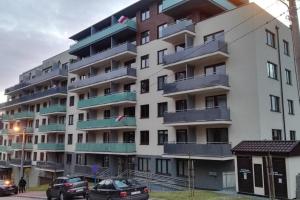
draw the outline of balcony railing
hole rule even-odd
[[[4,121],[8,121],[13,120],[13,115],[3,114],[2,117],[3,122]]]
[[[64,165],[61,163],[53,162],[43,161],[39,161],[36,163],[36,167],[42,169],[54,171],[60,171],[64,170]]]
[[[34,131],[33,127],[26,127],[25,130],[26,133],[33,133]]]
[[[4,160],[0,160],[0,168],[9,168],[12,166],[9,165],[9,161]]]
[[[11,147],[9,146],[0,145],[0,152],[6,152],[11,150]]]
[[[55,124],[41,125],[39,128],[39,132],[45,133],[50,132],[64,132],[66,130],[65,125],[66,124],[57,124],[59,123]]]
[[[163,0],[162,8],[164,12],[165,11],[168,10],[177,6],[185,2],[187,0]]]
[[[65,147],[64,143],[38,143],[38,147],[37,145],[38,150],[46,150],[57,151],[61,151],[65,149]]]
[[[79,152],[99,152],[116,153],[132,153],[136,152],[136,145],[133,143],[77,143],[76,146],[76,151]]]
[[[226,121],[230,121],[230,112],[228,108],[224,107],[221,107],[217,108],[209,108],[201,110],[188,110],[177,112],[169,112],[164,114],[164,123],[167,124],[173,124],[180,123],[178,124],[185,123],[204,123],[211,122]]]
[[[25,111],[23,112],[15,113],[13,117],[15,120],[26,119],[30,119],[34,118],[34,112],[29,111]]]
[[[102,40],[115,34],[127,29],[135,31],[137,26],[135,21],[131,20],[128,20],[124,23],[118,23],[114,24],[107,28],[101,30],[79,41],[78,42],[71,46],[69,52],[71,53],[97,42]]]
[[[195,32],[195,27],[192,21],[188,20],[183,20],[178,22],[167,26],[168,27],[163,28],[162,33],[162,37],[167,37],[173,35],[182,31],[186,31]]]
[[[12,143],[11,148],[12,149],[17,150],[21,150],[22,148],[22,143]],[[33,148],[33,144],[31,143],[25,143],[24,149],[32,150]]]
[[[197,59],[195,58],[200,57],[217,52],[219,51],[226,54],[228,53],[227,50],[227,44],[223,41],[218,40],[214,40],[203,44],[203,45],[192,47],[175,53],[170,55],[166,55],[163,57],[163,61],[165,65],[169,65],[174,64],[178,62],[184,61],[192,59]]]
[[[58,87],[56,88],[52,88],[48,90],[37,92],[31,95],[29,95],[23,96],[17,99],[14,99],[10,101],[0,104],[0,108],[2,108],[16,104],[20,103],[24,103],[25,102],[30,101],[41,98],[46,97],[52,95],[50,96],[57,94],[67,94],[67,88],[63,87]]]
[[[69,85],[69,90],[77,89],[80,88],[96,84],[101,84],[99,83],[110,81],[110,80],[122,77],[128,77],[126,76],[136,77],[136,69],[132,68],[123,67],[112,71],[108,73],[103,73],[98,75],[92,76],[83,80],[79,80],[74,82]]]
[[[37,83],[48,80],[55,77],[60,76],[67,76],[68,72],[68,71],[60,69],[57,68],[52,71],[45,74],[40,74],[42,75],[37,76],[34,78],[23,83],[18,84],[12,87],[8,88],[5,90],[5,94],[7,94],[20,89]]]
[[[2,129],[1,132],[1,134],[5,135],[9,134],[10,130],[6,129]]]
[[[19,165],[17,166],[21,165],[21,159],[17,158],[16,159],[12,159],[8,162],[13,165]],[[31,164],[31,160],[24,160],[23,164],[25,165],[23,166],[30,166]]]
[[[79,121],[78,121],[77,125],[77,129],[82,130],[102,129],[112,128],[125,127],[135,127],[136,125],[136,121],[135,117],[126,117],[119,121],[118,121],[114,118],[98,120]]]
[[[224,74],[213,74],[211,75],[205,75],[193,77],[182,80],[177,81],[172,83],[168,83],[164,85],[164,94],[169,94],[181,92],[187,92],[190,90],[202,89],[215,86],[222,86],[229,87],[228,75]]]
[[[93,107],[109,104],[110,104],[127,101],[136,101],[136,93],[132,92],[122,92],[124,93],[119,93],[111,94],[103,96],[98,96],[93,98],[81,100],[78,103],[78,107],[79,109]]]
[[[40,115],[47,115],[55,113],[65,113],[66,111],[66,105],[56,104],[58,105],[50,105],[49,107],[40,109]]]
[[[85,67],[98,62],[112,57],[119,54],[123,53],[128,52],[136,53],[136,47],[134,44],[130,43],[125,43],[120,45],[110,48],[112,49],[105,50],[96,54],[78,61],[70,64],[69,69],[70,72],[74,71],[83,67]]]
[[[231,145],[229,144],[194,144],[190,143],[192,144],[165,144],[164,147],[164,153],[170,155],[192,156],[209,157],[230,157],[232,156],[231,149]]]

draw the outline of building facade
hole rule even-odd
[[[29,134],[27,140],[33,143],[31,149],[26,149],[25,157],[31,160],[29,173],[43,173],[34,183],[44,181],[64,170],[64,174],[81,174],[92,177],[100,174],[119,175],[129,170],[179,178],[189,176],[192,164],[195,183],[195,187],[219,190],[234,186],[234,158],[230,149],[243,140],[295,140],[300,129],[298,116],[299,108],[291,31],[286,25],[256,4],[243,1],[219,1],[209,0],[200,2],[195,0],[152,0],[138,2],[87,28],[71,37],[75,42],[67,52],[50,59],[60,63],[60,71],[67,65],[68,73],[58,78],[52,76],[48,82],[44,77],[42,83],[23,81],[28,72],[20,76],[20,85],[6,90],[9,101],[1,105],[5,121],[3,132],[9,132],[15,122],[26,121],[26,127],[33,127],[31,139]],[[20,158],[19,150],[13,147],[19,136],[2,135],[11,146],[10,157],[2,155],[3,162]],[[38,94],[47,87],[52,89],[55,85],[55,93],[42,98]],[[26,94],[36,97],[34,101],[27,101]],[[16,118],[16,114],[22,116],[25,110],[25,117]]]

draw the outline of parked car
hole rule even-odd
[[[147,187],[137,183],[136,181],[123,179],[105,179],[98,183],[94,188],[89,191],[87,198],[89,200],[143,200],[148,200],[149,198],[148,189]]]
[[[14,194],[18,194],[18,187],[14,184],[13,184],[11,180],[0,180],[0,195],[7,195]]]
[[[83,179],[83,177],[79,177],[77,176],[75,177],[58,177],[58,178],[54,180],[54,182],[49,184],[49,187],[46,192],[47,198],[49,200],[53,198],[63,200],[70,199],[74,197],[81,196],[85,198],[88,190],[88,182]]]

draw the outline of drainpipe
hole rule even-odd
[[[283,130],[284,134],[284,140],[286,140],[286,129],[285,114],[284,101],[283,86],[282,71],[281,58],[280,47],[279,32],[279,28],[278,26],[274,27],[276,28],[277,42],[278,58],[279,71],[280,81],[280,91],[281,99],[282,115]]]

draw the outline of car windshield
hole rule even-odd
[[[80,177],[74,177],[76,178],[71,178],[66,181],[69,183],[73,183],[82,181]]]
[[[117,187],[119,188],[123,188],[130,187],[122,181],[120,180],[115,180],[114,182]]]

